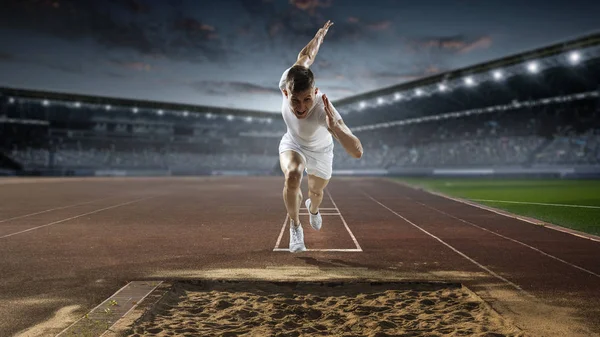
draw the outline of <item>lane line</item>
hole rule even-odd
[[[286,217],[283,223],[283,225],[279,236],[277,240],[276,244],[274,248],[274,252],[275,251],[280,248],[278,248],[284,233],[288,219],[289,219],[289,214],[286,213]],[[289,249],[288,250],[289,252]]]
[[[57,224],[71,220],[88,215],[93,214],[107,210],[127,205],[145,200],[158,197],[159,196],[153,196],[149,197],[146,197],[123,203],[107,207],[93,211],[85,213],[79,215],[64,219],[49,223],[44,225],[38,226],[21,231],[14,233],[8,234],[0,237],[1,239],[13,236],[27,232],[37,229]]]
[[[484,266],[465,254],[455,248],[441,239],[422,228],[383,204],[369,195],[370,194],[363,192],[366,196],[378,204],[418,229],[435,239],[458,254],[471,262],[491,275],[511,286],[526,295],[532,297],[536,297],[526,291],[516,284],[501,276],[490,269]]]
[[[506,211],[500,211],[488,206],[474,203],[461,199],[448,196],[441,193],[417,187],[392,179],[385,179],[399,185],[417,191],[426,193],[464,204],[481,209],[507,217],[515,219],[535,225],[572,235],[581,238],[591,240],[596,242],[600,242],[600,237],[590,234],[562,227],[541,221],[535,222],[523,217],[511,213]]]
[[[133,310],[149,295],[160,286],[163,282],[164,281],[159,281],[159,282],[153,289],[148,292],[140,299],[125,313],[107,329],[104,333],[99,336],[100,337],[104,336],[106,333],[111,332],[113,327]]]
[[[336,208],[323,208],[319,207],[319,211],[326,210],[339,210]],[[307,210],[307,208],[303,208],[305,207],[301,208],[299,209],[301,210]]]
[[[552,255],[545,252],[539,249],[517,240],[503,235],[490,230],[463,219],[457,217],[445,212],[417,201],[408,197],[406,198],[410,200],[423,206],[455,219],[472,226],[493,234],[516,243],[520,244],[524,246],[540,253],[546,256],[568,265],[592,275],[600,278],[600,274],[598,274],[584,268],[571,263]]]
[[[74,322],[70,325],[55,336],[56,337],[58,337],[69,329],[80,321],[84,318],[85,318],[85,315],[83,316]],[[105,303],[105,301],[99,304],[91,310],[88,312],[93,312]],[[118,290],[115,294],[120,292],[128,286],[131,282],[130,282]]]
[[[357,248],[353,249],[308,249],[305,251],[334,252],[362,252],[362,248],[361,248],[342,215],[328,190],[326,191],[335,208],[319,208],[319,211],[324,210],[335,210],[339,213],[321,213],[322,216],[329,215],[335,215],[340,217],[346,229],[350,235],[354,243]],[[277,252],[284,251],[289,252],[289,249],[283,248],[279,248],[289,217],[287,213],[284,221],[278,238],[275,246],[273,250]],[[299,213],[299,215],[309,215],[308,211],[307,213]],[[308,210],[305,208],[300,208],[300,210]]]
[[[74,204],[60,207],[53,208],[42,211],[37,212],[23,215],[10,218],[6,219],[0,220],[0,223],[23,218],[31,216],[45,213],[50,212],[56,210],[64,209],[77,206],[91,203],[112,198],[116,198],[114,197],[104,197],[106,198],[96,199],[91,201]]]
[[[362,249],[359,244],[357,240],[351,231],[339,209],[333,199],[328,189],[326,189],[326,191],[332,203],[337,210],[338,208],[339,215],[345,227],[350,235],[356,246],[357,250],[362,252]]]
[[[362,252],[362,250],[353,248],[351,249],[313,249],[307,248],[306,251],[311,252],[309,251],[322,252]],[[289,252],[289,249],[283,248],[277,248],[273,250],[275,251],[282,252]]]
[[[596,209],[600,209],[600,206],[579,205],[565,204],[544,203],[534,202],[528,202],[512,201],[500,200],[478,199],[471,199],[469,200],[486,202],[499,203],[504,203],[521,204],[534,205],[551,206],[566,207],[587,208]]]
[[[94,319],[94,316],[92,316],[95,312],[100,307],[111,300],[120,298],[117,295],[130,286],[134,283],[137,283],[141,281],[131,281],[105,300],[99,304],[91,310],[85,315],[80,318],[56,335],[58,337],[65,333],[74,326],[87,316],[90,319]],[[98,337],[103,336],[107,333],[112,331],[110,330],[128,314],[134,309],[150,294],[164,282],[162,281],[158,281],[158,284],[151,289],[152,290],[147,291],[145,295],[138,300],[136,302],[128,311],[123,314],[107,329]],[[130,302],[133,297],[127,297],[127,299],[125,302],[117,301],[122,305]],[[105,315],[103,312],[102,314],[104,317]]]

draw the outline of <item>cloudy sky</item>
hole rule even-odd
[[[277,85],[282,72],[296,61],[297,54],[328,19],[334,22],[312,68],[319,87],[334,100],[408,81],[421,77],[497,58],[575,37],[600,28],[600,1],[508,0],[226,0],[213,1],[205,0],[2,0],[0,11],[0,86],[129,98],[270,111],[278,111],[282,100]]]

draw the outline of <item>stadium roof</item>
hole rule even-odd
[[[19,89],[7,87],[0,87],[0,96],[5,96],[19,98],[43,100],[67,102],[77,102],[84,104],[108,105],[121,108],[130,108],[149,109],[171,111],[188,111],[191,113],[205,113],[235,115],[269,118],[277,117],[278,115],[271,112],[217,107],[155,101],[127,99],[99,96],[86,95],[35,90]]]
[[[490,61],[459,69],[438,74],[385,88],[372,91],[339,100],[332,102],[339,108],[358,103],[362,101],[371,100],[380,97],[408,91],[413,91],[417,88],[440,84],[453,80],[465,78],[470,75],[482,73],[488,73],[493,70],[505,68],[525,63],[529,61],[537,60],[562,54],[574,50],[578,50],[598,46],[600,46],[600,32],[596,31],[574,39],[554,44],[548,46]]]

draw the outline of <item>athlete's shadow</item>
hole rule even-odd
[[[363,268],[367,268],[370,266],[354,262],[345,261],[338,259],[318,259],[311,257],[298,257],[298,259],[303,260],[306,264],[315,266],[320,267],[350,267]]]

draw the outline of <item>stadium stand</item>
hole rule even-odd
[[[347,155],[339,143],[335,145],[334,170],[389,170],[405,168],[515,167],[600,165],[600,36],[596,34],[533,51],[446,73],[334,102],[344,119],[363,143],[364,155],[359,161]],[[63,94],[6,88],[0,89],[0,169],[51,171],[146,170],[164,171],[173,174],[212,174],[223,171],[246,171],[256,174],[277,174],[279,169],[277,147],[286,127],[280,115],[275,113]],[[577,64],[569,62],[569,54],[578,53]],[[529,71],[532,62],[536,62],[536,71]]]

